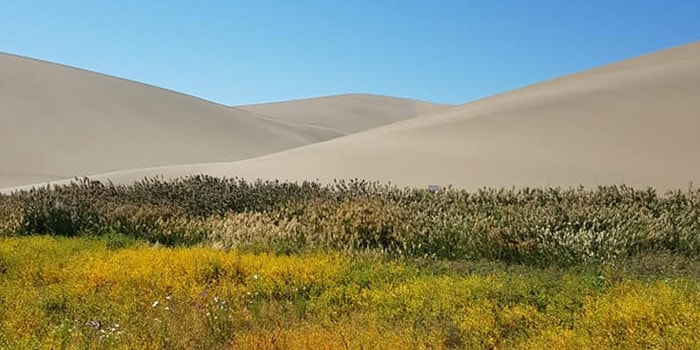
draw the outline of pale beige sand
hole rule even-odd
[[[399,98],[362,94],[346,94],[341,95],[273,103],[239,106],[237,108],[267,116],[277,120],[286,121],[333,131],[341,135],[346,135],[393,123],[432,111],[450,107],[425,102]]]
[[[146,176],[163,175],[167,177],[204,173],[220,176],[293,180],[322,180],[358,178],[391,182],[403,186],[451,185],[469,189],[485,187],[562,186],[624,184],[640,187],[653,186],[660,190],[683,188],[700,181],[700,42],[535,85],[444,111],[425,115],[394,124],[336,139],[245,161],[148,169],[107,174],[96,177],[126,183]]]
[[[410,100],[364,96],[353,105],[334,108],[333,100],[322,104],[322,109],[341,114],[326,116],[318,121],[311,117],[304,126],[293,119],[281,120],[238,109],[220,105],[189,96],[138,83],[41,61],[0,53],[0,188],[50,181],[106,172],[157,166],[239,160],[267,154],[345,135],[345,124],[336,126],[331,120],[353,119],[353,126],[360,128],[395,121],[381,112],[376,120],[348,109],[381,111],[373,99],[380,100],[390,106],[384,112],[404,111],[397,119],[413,117],[416,103]],[[291,108],[297,103],[304,105],[293,109],[301,114],[307,107],[315,110],[313,102],[298,101],[290,103]]]

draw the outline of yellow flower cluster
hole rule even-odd
[[[168,248],[140,243],[119,249],[110,249],[105,239],[28,237],[0,239],[0,349],[142,348],[147,349],[233,348],[238,349],[295,348],[321,349],[344,348],[389,348],[410,349],[451,348],[482,349],[505,348],[539,349],[620,348],[626,349],[653,348],[691,349],[700,346],[700,286],[695,279],[678,279],[643,281],[632,278],[611,282],[587,273],[496,268],[489,271],[466,273],[446,273],[419,267],[406,262],[380,260],[372,257],[319,254],[292,256],[230,252],[207,248]]]

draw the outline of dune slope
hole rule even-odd
[[[254,178],[327,181],[336,178],[358,178],[391,182],[403,186],[452,185],[468,189],[509,186],[592,186],[604,184],[624,184],[640,187],[652,186],[661,190],[687,187],[692,182],[700,182],[700,164],[697,160],[700,149],[700,42],[686,45],[538,84],[433,114],[428,114],[387,126],[320,143],[239,162],[170,167],[106,174],[98,178],[109,178],[119,182],[129,182],[144,176],[163,175],[171,177],[197,173]]]
[[[94,173],[152,166],[182,164],[207,161],[230,161],[261,155],[326,139],[334,135],[325,131],[307,127],[280,123],[260,118],[247,112],[222,106],[189,96],[141,84],[68,67],[16,56],[0,54],[0,165],[0,187],[66,178]]]
[[[333,119],[320,126],[310,123],[303,125],[292,118],[288,120],[271,118],[254,112],[220,105],[189,96],[138,83],[51,63],[0,53],[0,188],[51,181],[99,173],[158,166],[241,160],[330,139],[347,134],[343,125],[336,127],[334,122],[344,120],[342,115],[332,115]],[[390,113],[414,108],[415,102],[401,99],[367,97],[368,103],[359,100],[335,111],[347,113],[353,107],[360,111],[352,115],[359,122],[358,127],[378,125],[360,122],[362,118],[373,120],[361,111],[382,111],[381,107],[370,103],[374,98],[397,108],[385,110]],[[376,120],[379,124],[394,121],[383,113]],[[300,101],[285,104],[293,110],[296,103],[309,107],[314,104]],[[329,102],[323,107],[332,112],[334,104]],[[412,117],[412,113],[404,113],[397,118]]]

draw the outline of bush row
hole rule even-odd
[[[339,181],[329,185],[307,182],[301,184],[270,181],[247,182],[239,179],[222,179],[205,176],[195,176],[171,181],[147,179],[130,186],[119,186],[87,180],[79,180],[68,186],[36,189],[0,196],[0,235],[52,234],[66,236],[119,234],[168,245],[212,244],[227,249],[248,249],[281,253],[332,250],[354,253],[371,251],[396,257],[451,259],[493,259],[507,262],[540,265],[566,265],[607,262],[642,254],[665,252],[688,257],[700,254],[700,190],[673,191],[659,196],[653,189],[638,190],[624,186],[564,189],[556,188],[488,189],[472,192],[448,188],[437,190],[403,188],[362,181]]]

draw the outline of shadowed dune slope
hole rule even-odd
[[[237,160],[266,154],[326,139],[335,136],[323,130],[267,120],[241,110],[229,108],[189,96],[137,83],[77,69],[21,57],[0,54],[0,175],[0,187],[67,178],[95,173],[151,166]]]
[[[264,155],[345,135],[345,124],[337,126],[332,122],[343,120],[343,116],[333,115],[334,119],[323,124],[303,125],[294,120],[275,119],[255,113],[220,105],[189,96],[142,84],[69,67],[12,55],[0,54],[0,188],[37,183],[107,172],[158,166],[239,160]],[[362,111],[403,112],[397,119],[413,116],[415,102],[408,100],[365,96],[354,105],[350,102],[343,106],[346,110],[357,108],[351,116],[358,120]],[[376,123],[356,123],[353,127],[373,126],[393,121],[393,115],[379,114]],[[314,104],[301,101],[285,104],[292,109],[297,102],[306,106]],[[325,110],[332,111],[334,103],[324,103]],[[381,101],[395,108],[381,109]]]
[[[451,185],[469,189],[508,186],[593,186],[601,184],[626,184],[638,187],[652,186],[661,190],[686,187],[692,182],[700,182],[700,136],[700,43],[695,43],[545,82],[440,112],[425,115],[379,128],[316,144],[244,161],[159,168],[107,174],[97,177],[125,183],[147,176],[162,175],[169,177],[200,173],[251,178],[328,181],[334,178],[358,178],[391,182],[403,186]]]
[[[340,135],[346,135],[393,123],[422,114],[448,107],[409,99],[363,94],[347,94],[341,95],[306,99],[273,103],[239,106],[237,108],[263,115],[282,121],[316,127],[335,132]]]

